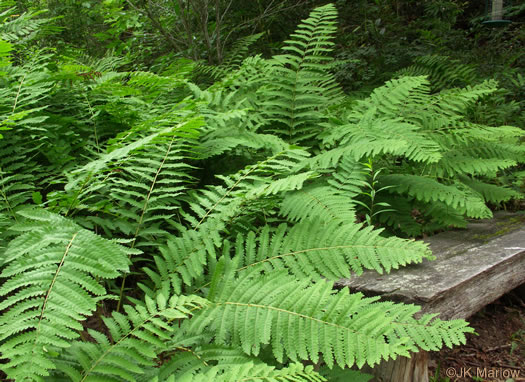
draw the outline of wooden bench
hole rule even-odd
[[[429,243],[436,260],[414,265],[383,275],[368,271],[356,278],[339,280],[338,287],[348,286],[354,292],[361,292],[368,296],[381,296],[388,300],[416,304],[422,306],[422,313],[440,313],[440,317],[444,319],[467,318],[504,294],[525,283],[525,213],[497,213],[493,219],[471,222],[465,230],[455,230],[441,233],[424,240]],[[376,376],[372,381],[385,382],[428,382],[428,353],[421,351],[410,358],[402,357],[384,362],[372,369],[368,368],[361,370]]]

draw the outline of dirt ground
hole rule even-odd
[[[493,382],[525,382],[525,284],[518,288],[486,307],[468,320],[479,335],[468,335],[466,345],[450,349],[446,349],[432,354],[429,373],[432,382],[470,382],[474,381]]]

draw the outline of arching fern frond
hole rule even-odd
[[[197,296],[181,296],[173,295],[170,299],[159,293],[155,300],[146,296],[144,305],[124,306],[125,315],[114,311],[112,317],[103,318],[109,332],[109,338],[102,333],[88,329],[90,336],[94,338],[96,342],[76,342],[68,350],[62,362],[58,363],[57,369],[75,382],[80,382],[96,380],[115,381],[135,381],[150,368],[155,366],[155,360],[161,352],[166,350],[166,345],[170,340],[177,329],[173,322],[188,319],[198,310],[207,305],[206,300]]]
[[[431,178],[413,175],[404,174],[402,175],[387,175],[381,178],[385,184],[395,186],[391,190],[399,193],[406,194],[420,201],[426,202],[439,201],[444,203],[455,210],[470,217],[477,218],[488,218],[492,217],[492,213],[485,204],[483,199],[469,188],[458,183],[450,185],[443,184]]]
[[[105,289],[98,283],[98,279],[113,279],[128,270],[128,257],[132,252],[119,244],[104,239],[80,227],[70,220],[43,210],[33,209],[19,212],[26,220],[11,229],[22,233],[11,241],[4,255],[3,263],[4,268],[0,276],[4,281],[0,289],[0,296],[9,296],[0,305],[0,310],[5,312],[0,319],[0,352],[11,361],[4,365],[4,370],[10,378],[21,380],[26,378],[39,380],[49,374],[48,370],[56,368],[52,354],[60,349],[69,347],[72,340],[78,338],[82,329],[81,322],[95,310],[97,301],[107,298]]]
[[[445,90],[434,96],[435,101],[435,105],[441,113],[452,116],[459,114],[465,114],[468,107],[472,106],[477,101],[483,97],[494,93],[498,90],[496,81],[492,80],[488,80],[473,86],[467,86],[463,88],[457,88]]]
[[[501,170],[517,165],[517,161],[510,159],[486,158],[473,157],[469,155],[466,155],[464,150],[449,150],[442,158],[437,166],[429,168],[429,173],[436,177],[445,178],[452,178],[458,175],[464,174],[481,176],[484,175],[494,176]]]
[[[523,195],[516,191],[506,187],[493,184],[486,183],[482,181],[477,180],[466,177],[461,177],[461,181],[469,187],[483,196],[484,200],[487,202],[498,203],[510,200],[511,199],[518,199],[523,198]]]
[[[427,55],[415,59],[412,65],[397,72],[395,77],[408,76],[428,76],[432,86],[432,90],[436,92],[448,88],[468,85],[476,82],[477,76],[475,67],[471,65],[462,63],[458,60],[451,59],[450,57],[434,55]]]
[[[411,116],[417,114],[417,110],[412,106],[415,104],[424,104],[428,98],[429,90],[429,81],[423,76],[418,76],[414,77],[405,77],[388,81],[386,84],[374,90],[367,99],[357,101],[357,105],[349,111],[349,117],[365,115],[370,107],[375,107],[379,115],[384,117],[395,118],[402,116],[406,119]]]
[[[215,342],[240,346],[248,354],[258,355],[263,346],[270,346],[277,361],[281,361],[286,357],[293,361],[307,359],[318,362],[321,355],[329,368],[336,364],[342,367],[356,365],[360,368],[366,363],[372,366],[384,359],[395,358],[400,355],[407,356],[409,351],[417,351],[417,346],[427,349],[437,349],[444,341],[447,345],[465,343],[464,333],[471,331],[462,320],[443,322],[426,316],[419,320],[412,318],[419,308],[411,306],[377,302],[377,298],[363,298],[361,294],[349,294],[346,288],[338,292],[334,291],[331,283],[319,282],[312,285],[309,281],[300,282],[282,272],[272,272],[261,277],[260,272],[248,272],[235,279],[230,277],[214,276],[219,282],[212,287],[209,294],[212,304],[195,315],[193,319],[185,323],[184,329],[193,332],[208,330],[215,334]]]
[[[253,231],[244,236],[238,235],[235,247],[235,254],[240,266],[239,271],[260,268],[278,270],[286,269],[298,279],[318,279],[319,275],[330,280],[337,280],[351,277],[351,271],[359,275],[366,269],[372,269],[381,274],[411,263],[421,262],[425,258],[431,258],[431,253],[423,243],[405,240],[394,237],[386,238],[379,236],[382,230],[374,230],[370,227],[363,228],[359,225],[326,217],[296,224],[291,228],[281,224],[274,232],[266,226],[257,236]]]

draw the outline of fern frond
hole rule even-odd
[[[258,355],[262,346],[269,345],[276,359],[282,362],[285,356],[293,361],[307,359],[318,362],[321,355],[329,368],[336,364],[341,367],[356,365],[360,368],[366,363],[372,366],[384,359],[395,358],[399,355],[407,356],[409,351],[416,351],[418,346],[431,350],[443,342],[456,344],[465,342],[464,333],[471,331],[462,320],[446,322],[433,321],[427,317],[417,321],[412,315],[420,308],[390,303],[378,303],[376,298],[363,298],[361,294],[349,294],[347,288],[335,293],[330,283],[319,282],[312,285],[309,281],[299,282],[281,272],[275,272],[262,276],[258,272],[242,274],[237,280],[222,276],[222,280],[210,290],[212,305],[196,314],[192,320],[186,323],[185,330],[196,332],[208,329],[215,334],[215,343],[229,343],[240,346],[248,354]]]
[[[190,378],[184,380],[190,382],[205,382],[209,381],[226,382],[262,381],[269,382],[320,382],[327,380],[313,370],[313,366],[305,366],[299,363],[295,363],[279,370],[273,366],[262,364],[255,364],[252,362],[247,362],[242,364],[223,366],[214,366],[204,373],[196,375]],[[178,380],[176,376],[172,376],[167,382],[174,382]]]
[[[449,150],[442,158],[436,166],[429,169],[429,173],[437,177],[444,178],[452,178],[459,174],[477,175],[478,176],[487,175],[494,176],[501,170],[509,168],[517,165],[517,162],[511,159],[485,158],[478,158],[465,155],[464,150]]]
[[[79,337],[79,333],[82,329],[81,322],[95,310],[97,301],[107,297],[105,289],[98,283],[98,279],[113,279],[128,270],[128,256],[133,252],[118,244],[104,239],[84,229],[67,219],[43,210],[33,209],[18,212],[27,220],[11,228],[22,234],[11,241],[4,255],[4,268],[0,276],[5,280],[0,288],[0,295],[6,299],[0,304],[0,310],[6,311],[0,319],[0,349],[4,357],[11,360],[3,367],[9,377],[22,380],[26,378],[39,380],[41,376],[48,376],[48,370],[56,368],[51,352],[71,346],[71,341]]]
[[[304,187],[298,191],[286,195],[283,200],[281,206],[280,213],[291,221],[319,220],[319,222],[325,222],[325,218],[331,221],[337,221],[350,223],[355,221],[354,204],[353,200],[351,196],[331,187],[315,185],[310,187]]]
[[[191,170],[194,168],[188,163],[193,147],[197,146],[196,142],[200,121],[196,120],[184,124],[177,129],[172,130],[168,136],[161,140],[156,140],[155,144],[145,148],[131,157],[117,167],[119,171],[113,176],[107,178],[110,199],[118,201],[113,212],[118,216],[125,217],[122,221],[121,226],[128,224],[128,228],[124,232],[136,239],[140,236],[148,236],[156,229],[159,233],[162,227],[179,206],[178,198],[186,189],[186,185],[192,182]]]
[[[333,76],[328,70],[330,66],[326,63],[332,60],[327,55],[331,50],[333,44],[332,39],[336,30],[335,26],[336,10],[332,3],[313,10],[309,18],[302,22],[291,36],[293,40],[285,41],[287,45],[283,48],[284,54],[274,57],[275,66],[269,77],[269,86],[260,89],[260,93],[263,98],[263,116],[273,124],[265,126],[263,130],[278,134],[292,142],[305,141],[320,133],[319,124],[325,119],[321,111],[325,108],[339,96],[339,92]]]
[[[415,59],[414,64],[397,72],[395,77],[408,76],[428,76],[432,87],[433,91],[438,91],[448,88],[468,85],[474,83],[477,78],[476,70],[474,66],[462,63],[458,60],[454,60],[449,57],[434,55],[427,55]]]
[[[109,338],[103,334],[88,328],[88,332],[97,342],[76,342],[68,349],[63,361],[58,363],[57,368],[60,372],[70,377],[72,381],[81,382],[94,380],[117,381],[123,380],[130,381],[136,381],[140,375],[155,365],[155,360],[160,353],[166,349],[166,345],[171,339],[176,329],[172,321],[188,319],[196,311],[208,305],[206,300],[197,296],[179,296],[175,295],[169,298],[159,293],[154,300],[146,296],[144,305],[124,306],[125,315],[114,311],[112,317],[103,318],[109,332]]]
[[[442,91],[434,97],[435,101],[435,104],[442,113],[450,115],[460,114],[464,114],[469,106],[471,106],[477,101],[483,97],[492,94],[497,91],[497,82],[493,80],[488,80],[474,86],[467,86],[463,88],[456,88]]]
[[[408,159],[418,162],[435,163],[441,158],[441,147],[433,140],[428,138],[424,133],[419,131],[419,127],[410,123],[406,123],[399,119],[392,119],[374,118],[375,112],[375,108],[370,108],[358,123],[345,125],[338,127],[338,134],[337,139],[341,141],[340,145],[344,146],[333,149],[342,156],[352,156],[355,160],[359,160],[365,157],[373,157],[382,154],[390,154],[398,156],[404,156]],[[329,155],[329,151],[323,155]]]
[[[357,112],[361,115],[365,115],[366,111],[371,107],[375,107],[380,115],[385,117],[396,118],[401,116],[405,118],[409,117],[418,113],[413,106],[415,104],[423,104],[427,101],[429,92],[429,81],[423,76],[418,76],[414,77],[404,77],[388,81],[385,85],[375,89],[367,99],[357,101],[356,107],[351,110],[351,115]]]
[[[487,202],[498,203],[510,200],[511,199],[519,199],[523,198],[523,195],[516,191],[506,187],[500,186],[493,184],[489,184],[475,179],[471,179],[466,177],[462,177],[461,181],[469,187],[483,196],[484,200]]]
[[[370,227],[362,228],[360,225],[333,219],[326,211],[321,218],[299,223],[288,229],[286,225],[281,225],[273,233],[267,226],[257,235],[253,232],[237,237],[235,254],[241,266],[238,270],[243,270],[261,267],[277,270],[286,269],[299,279],[323,277],[330,280],[335,280],[351,277],[350,271],[360,274],[366,269],[372,269],[381,274],[411,263],[419,263],[425,258],[432,258],[427,246],[419,242],[409,241],[394,237],[386,238],[379,236],[382,230],[374,230]]]
[[[395,186],[390,190],[403,194],[407,194],[417,200],[425,202],[439,201],[461,213],[474,218],[489,218],[493,215],[480,196],[467,188],[458,183],[451,185],[445,185],[431,178],[413,175],[403,174],[405,175],[388,175],[381,177],[385,184]]]

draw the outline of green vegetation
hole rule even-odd
[[[397,22],[405,3],[376,1],[363,7],[365,34],[337,34],[338,3],[318,6],[296,27],[294,18],[277,33],[270,28],[308,3],[258,1],[255,9],[245,10],[235,1],[48,1],[45,11],[39,1],[0,1],[0,349],[5,377],[18,381],[306,381],[369,380],[356,369],[423,349],[434,350],[463,343],[471,329],[464,320],[442,321],[435,315],[416,316],[420,308],[333,289],[334,281],[360,274],[367,269],[383,273],[433,257],[426,245],[408,238],[466,224],[466,219],[492,217],[492,208],[522,197],[525,159],[522,102],[511,86],[524,87],[523,78],[508,71],[509,87],[502,88],[471,66],[436,55],[423,55],[401,67],[406,58],[370,64],[370,71],[389,65],[388,79],[373,75],[368,84],[349,85],[357,59],[338,46],[343,38],[352,47],[370,38],[392,55],[393,47],[382,41],[384,21],[369,19],[394,5]],[[442,40],[460,11],[452,1],[443,10],[451,20],[419,32],[431,41]],[[342,7],[341,19],[350,18],[348,7]]]

